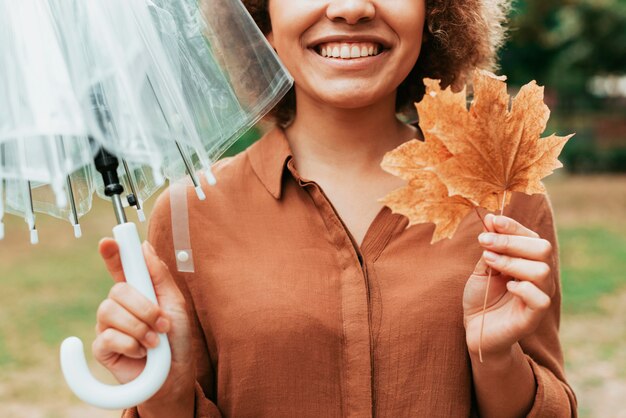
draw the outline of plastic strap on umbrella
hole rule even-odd
[[[182,180],[170,184],[170,201],[172,230],[173,242],[178,272],[192,273],[195,271],[193,257],[193,253],[191,246],[189,223],[189,217],[187,199],[187,195],[188,181]]]

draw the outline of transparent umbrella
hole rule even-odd
[[[215,181],[210,171],[211,163],[241,134],[262,117],[290,89],[292,81],[239,0],[205,0],[200,7],[195,0],[0,0],[0,196],[0,214],[5,211],[23,216],[29,225],[32,241],[36,243],[35,212],[42,212],[71,221],[77,236],[80,232],[78,218],[89,210],[94,192],[111,199],[119,225],[113,228],[128,281],[150,299],[156,299],[142,254],[135,224],[127,222],[123,206],[140,206],[166,179],[175,180],[188,174],[200,199],[205,198],[200,184],[202,175],[210,185]],[[161,334],[161,344],[148,352],[146,368],[136,380],[120,386],[103,385],[89,374],[81,341],[73,337],[63,342],[60,363],[69,386],[82,400],[104,408],[124,408],[143,402],[158,390],[169,372],[170,354],[167,337]]]

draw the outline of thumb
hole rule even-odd
[[[489,268],[483,256],[481,254],[481,256],[473,271],[472,276],[487,276],[489,273],[488,268],[489,270]]]
[[[158,299],[161,302],[171,301],[175,298],[183,297],[173,278],[167,266],[157,255],[153,247],[148,241],[144,241],[142,248],[147,267]]]
[[[111,238],[103,238],[99,243],[99,252],[109,273],[115,282],[122,282],[126,281],[123,269],[117,242]]]

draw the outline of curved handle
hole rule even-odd
[[[101,383],[92,376],[87,365],[81,340],[76,337],[70,337],[63,341],[61,348],[61,368],[67,383],[70,388],[81,400],[94,406],[106,409],[120,409],[132,407],[147,400],[156,393],[165,381],[169,373],[171,362],[171,353],[168,339],[165,334],[159,334],[160,343],[155,349],[148,349],[146,367],[136,379],[128,383],[120,385],[110,385]],[[112,231],[119,246],[122,263],[127,282],[136,288],[145,296],[157,304],[156,295],[143,256],[140,242],[136,227],[133,223],[126,223],[116,226]]]

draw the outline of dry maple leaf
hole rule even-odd
[[[380,201],[390,208],[395,213],[400,213],[409,219],[409,226],[421,223],[433,222],[436,226],[431,242],[434,243],[444,238],[451,238],[461,222],[474,205],[468,200],[459,196],[449,196],[448,190],[435,173],[430,169],[453,157],[444,144],[432,135],[424,141],[412,140],[402,145],[385,155],[381,167],[385,170],[408,181],[407,185],[390,193]]]
[[[432,137],[425,141],[421,141],[416,139],[406,142],[384,156],[381,167],[388,172],[406,180],[411,180],[415,174],[419,173],[425,168],[430,168],[440,164],[453,156],[441,141],[437,137]]]
[[[536,85],[534,81],[522,87],[509,109],[509,98],[504,80],[486,71],[478,70],[474,73],[474,99],[469,111],[465,106],[466,96],[464,91],[454,93],[448,89],[442,91],[434,80],[425,80],[427,91],[422,101],[417,106],[426,140],[432,135],[440,140],[453,155],[433,169],[447,187],[450,195],[460,195],[493,212],[503,205],[502,199],[506,196],[505,206],[514,191],[532,194],[547,192],[540,180],[562,166],[557,157],[570,136],[562,137],[554,135],[544,138],[539,138],[546,126],[550,112],[543,102],[543,88]]]
[[[549,110],[543,102],[543,89],[532,82],[522,88],[509,109],[509,99],[503,77],[498,77],[488,72],[477,70],[474,75],[475,98],[470,109],[467,109],[465,90],[455,94],[451,89],[441,90],[438,80],[425,79],[426,94],[417,107],[425,141],[412,140],[386,154],[381,165],[383,169],[406,180],[408,184],[403,188],[393,191],[380,201],[395,212],[409,217],[409,226],[419,223],[433,222],[436,228],[431,243],[452,237],[463,218],[478,205],[494,212],[510,201],[511,192],[516,191],[530,194],[546,192],[540,180],[562,165],[557,158],[564,144],[572,136],[540,138],[549,117]]]
[[[421,223],[433,222],[435,226],[431,244],[443,239],[452,237],[461,222],[474,207],[470,201],[460,196],[449,196],[446,186],[442,183],[434,172],[425,170],[420,170],[409,180],[407,185],[390,193],[380,201],[386,205],[395,213],[400,213],[409,219],[408,227]]]

